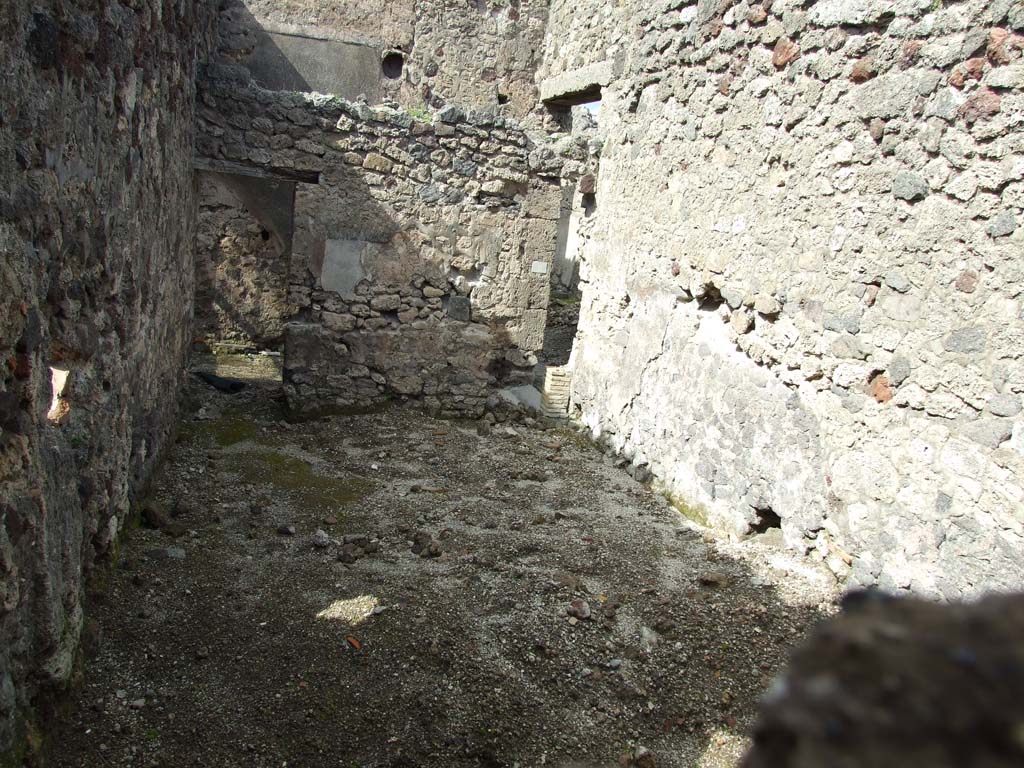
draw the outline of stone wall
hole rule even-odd
[[[1024,420],[1024,320],[1021,297],[1024,190],[1024,9],[1011,1],[856,0],[646,3],[553,2],[542,75],[567,82],[584,67],[605,66],[600,130],[603,143],[592,232],[583,247],[583,307],[574,357],[573,403],[584,424],[659,480],[694,515],[742,535],[779,517],[787,543],[825,559],[841,579],[947,597],[1024,585]]]
[[[336,3],[312,3],[305,0],[232,0],[221,5],[220,45],[223,61],[249,65],[261,86],[294,91],[320,91],[352,100],[364,94],[372,105],[390,98],[408,109],[431,110],[452,103],[464,108],[500,108],[509,115],[521,119],[537,107],[537,92],[534,75],[540,58],[548,5],[542,0],[500,0],[489,2],[454,2],[450,0],[347,0]],[[292,83],[287,89],[274,84]]]
[[[530,144],[522,131],[507,119],[446,106],[429,121],[389,107],[374,107],[325,96],[270,92],[250,83],[240,71],[213,67],[202,92],[199,149],[204,163],[232,163],[251,172],[306,179],[296,182],[289,285],[290,319],[285,332],[285,382],[292,406],[306,410],[331,406],[369,406],[393,397],[420,399],[431,409],[450,415],[480,415],[491,387],[528,382],[543,341],[550,267],[553,261],[561,193],[557,181],[530,178]],[[217,79],[225,72],[241,79]]]
[[[65,684],[71,672],[81,625],[83,580],[98,559],[108,556],[127,517],[133,492],[144,482],[172,427],[176,389],[189,338],[192,280],[193,193],[192,174],[195,66],[211,35],[202,3],[138,0],[131,9],[111,0],[95,3],[92,11],[67,0],[7,0],[0,8],[0,179],[0,388],[0,756],[16,745],[20,718],[32,705],[35,694]]]

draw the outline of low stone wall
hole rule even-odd
[[[527,382],[543,342],[550,267],[553,262],[560,200],[557,179],[539,180],[529,173],[530,146],[525,134],[512,123],[488,113],[463,114],[453,106],[443,109],[429,121],[389,107],[374,107],[316,95],[274,93],[254,86],[240,68],[213,68],[203,88],[199,148],[204,162],[232,163],[270,175],[306,179],[296,182],[289,286],[290,320],[285,333],[285,382],[293,407],[368,406],[396,396],[421,400],[430,408],[447,414],[479,415],[490,387]]]
[[[544,72],[569,83],[574,67],[591,66],[598,50],[612,72],[601,109],[602,152],[592,235],[584,245],[582,309],[573,383],[575,409],[586,426],[654,475],[692,513],[740,536],[779,517],[788,544],[827,560],[841,580],[946,597],[1024,585],[1024,422],[1020,416],[1024,379],[1024,319],[1020,295],[1024,197],[1024,14],[1019,3],[844,0],[622,4],[613,12],[627,34],[608,34],[603,3],[571,8],[575,22],[549,25]],[[563,18],[570,6],[555,2],[551,19]]]
[[[194,82],[198,58],[209,45],[212,29],[204,3],[139,0],[129,8],[116,2],[84,4],[60,0],[6,0],[0,8],[0,179],[0,427],[0,764],[22,740],[17,727],[40,693],[65,685],[71,673],[83,619],[83,584],[97,561],[108,557],[128,516],[134,492],[144,483],[173,426],[179,373],[188,349],[192,290]]]

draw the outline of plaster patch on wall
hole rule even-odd
[[[367,276],[363,263],[363,256],[366,250],[367,242],[355,240],[327,240],[321,282],[324,289],[335,292],[343,296],[353,296],[355,287]]]
[[[271,90],[331,93],[346,98],[355,98],[361,94],[374,102],[380,98],[381,67],[379,51],[372,46],[295,35],[258,31],[256,35],[257,44],[250,57],[244,60],[257,83]]]

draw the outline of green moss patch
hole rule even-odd
[[[710,524],[708,514],[704,507],[700,505],[691,505],[672,493],[665,491],[664,493],[665,497],[669,502],[682,516],[703,527],[711,527]]]
[[[269,446],[278,444],[280,441],[276,436],[262,433],[261,424],[249,418],[226,416],[218,419],[188,422],[181,427],[182,436],[187,440],[198,440],[207,445],[225,448],[244,442],[249,442]]]
[[[238,473],[244,482],[256,485],[270,486],[274,489],[286,492],[290,497],[304,508],[326,512],[358,502],[372,491],[374,484],[368,480],[356,477],[330,477],[315,473],[312,465],[303,460],[277,451],[254,448],[231,453],[232,470]]]

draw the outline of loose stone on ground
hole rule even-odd
[[[517,426],[509,436],[479,436],[475,423],[441,422],[402,408],[360,416],[339,415],[283,426],[270,389],[232,396],[193,389],[209,419],[185,417],[178,443],[154,485],[154,502],[177,500],[189,509],[192,533],[170,548],[158,529],[139,528],[128,534],[121,566],[111,571],[106,596],[91,609],[101,631],[76,702],[52,732],[64,747],[53,763],[60,768],[101,764],[176,765],[360,765],[364,766],[597,765],[717,766],[735,764],[746,742],[757,698],[814,619],[832,611],[833,579],[756,540],[732,545],[707,536],[575,433]],[[239,435],[225,427],[243,410],[258,428]],[[289,459],[301,456],[310,469],[303,484],[295,484]],[[219,456],[211,470],[196,474],[211,450]],[[258,456],[261,472],[247,467]]]

